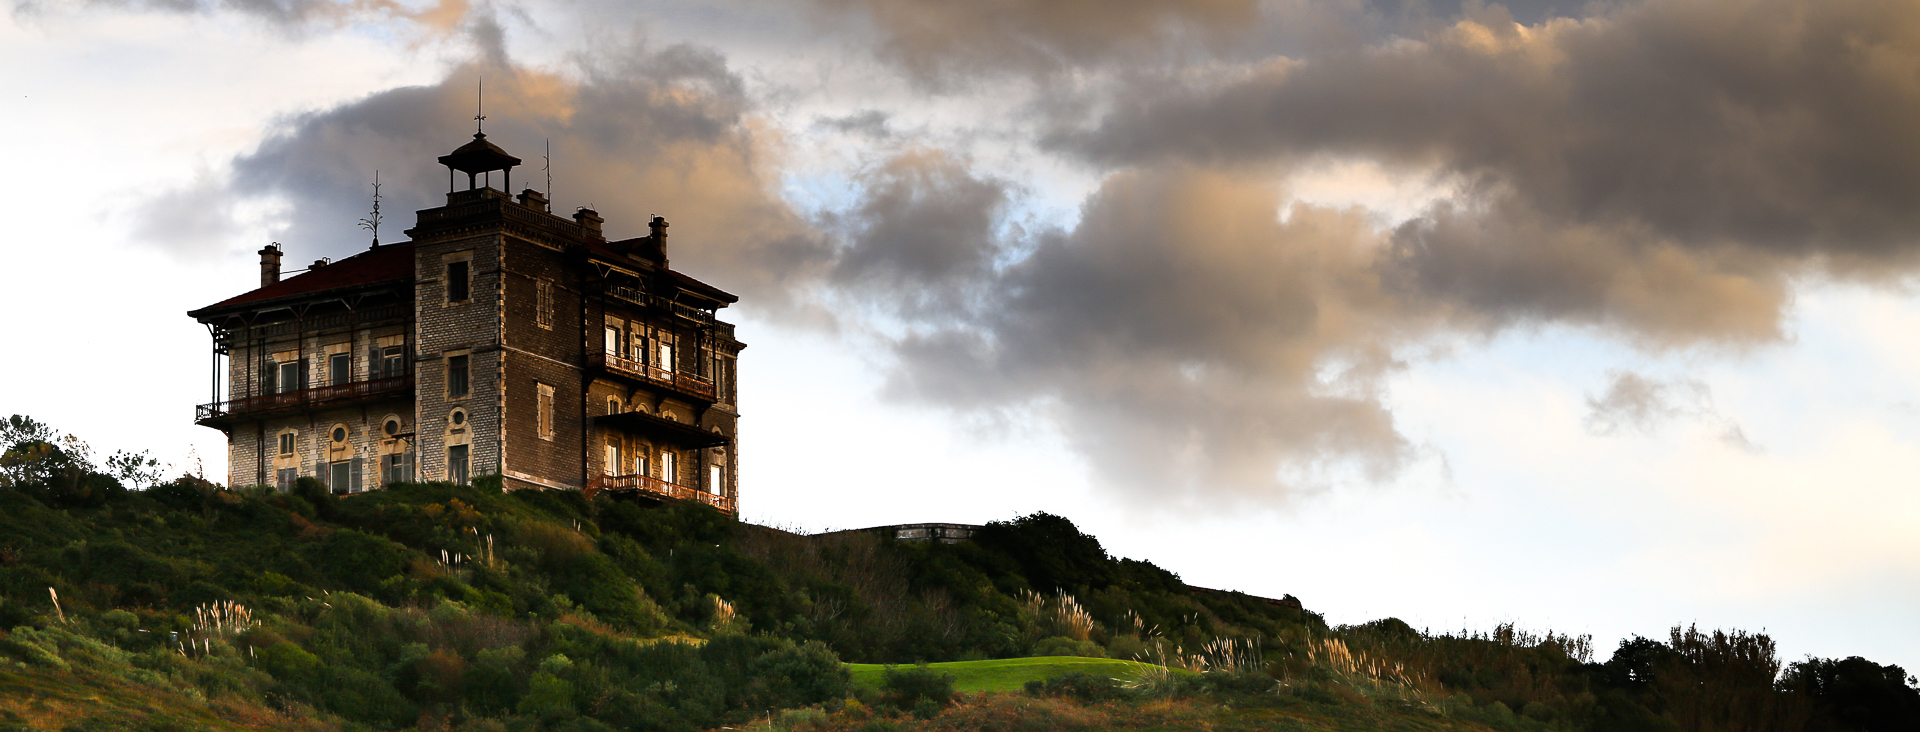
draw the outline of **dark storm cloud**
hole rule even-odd
[[[1207,44],[1243,34],[1260,18],[1256,0],[979,0],[975,2],[943,2],[939,0],[812,0],[827,10],[864,17],[880,35],[879,56],[906,69],[916,80],[934,85],[967,84],[970,76],[986,71],[1014,70],[1045,75],[1070,66],[1110,61],[1125,55],[1161,56],[1172,48]]]
[[[1613,321],[1657,333],[1675,330],[1737,338],[1771,334],[1784,300],[1783,269],[1812,263],[1864,276],[1912,267],[1920,222],[1920,93],[1920,13],[1907,3],[1672,0],[1620,7],[1593,18],[1520,26],[1494,6],[1411,41],[1368,46],[1312,59],[1275,63],[1245,79],[1206,88],[1176,88],[1128,102],[1093,128],[1058,133],[1051,144],[1100,165],[1156,165],[1171,161],[1232,166],[1346,157],[1462,181],[1458,205],[1437,210],[1399,238],[1420,287],[1494,312]],[[1648,287],[1651,298],[1669,290],[1679,311],[1666,317],[1613,299],[1619,288]]]
[[[1035,236],[1029,255],[991,275],[970,309],[945,313],[946,325],[924,328],[894,343],[900,364],[894,393],[963,410],[1006,410],[1051,418],[1107,483],[1147,502],[1198,502],[1204,494],[1274,494],[1311,487],[1311,482],[1279,476],[1280,467],[1356,466],[1373,478],[1392,474],[1412,453],[1379,398],[1382,378],[1397,368],[1384,344],[1425,317],[1402,309],[1370,272],[1372,251],[1383,245],[1360,211],[1294,206],[1280,222],[1276,189],[1197,168],[1114,175],[1087,203],[1077,228]]]
[[[526,161],[513,171],[513,188],[547,189],[542,159],[545,142],[551,139],[554,212],[567,216],[578,206],[592,206],[606,218],[609,238],[645,235],[645,222],[656,213],[676,223],[670,254],[679,269],[710,273],[718,286],[741,289],[763,303],[781,302],[788,292],[782,278],[801,277],[823,259],[821,240],[772,191],[771,170],[745,115],[749,105],[738,79],[716,53],[683,45],[654,49],[638,46],[585,61],[574,78],[511,67],[461,67],[437,85],[396,89],[292,120],[285,130],[234,163],[234,189],[249,196],[277,196],[294,204],[282,236],[292,257],[343,255],[365,246],[365,234],[355,227],[369,208],[373,172],[380,170],[388,222],[383,228],[385,241],[398,241],[416,209],[442,205],[447,173],[434,159],[471,139],[477,79],[487,79],[487,138]],[[495,188],[506,184],[494,173]]]
[[[885,292],[891,307],[911,309],[918,314],[937,317],[940,311],[962,306],[955,298],[965,296],[963,290],[990,276],[992,260],[1003,248],[996,227],[1011,196],[1007,182],[973,176],[963,161],[935,150],[918,150],[900,154],[859,178],[865,193],[860,206],[844,215],[828,215],[828,224],[846,224],[845,244],[836,257],[831,280],[850,290]]]

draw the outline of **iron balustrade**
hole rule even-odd
[[[694,321],[711,324],[715,322],[714,314],[706,310],[689,306],[660,296],[647,293],[634,288],[614,285],[609,285],[604,288],[606,294],[620,300],[645,307],[657,308]]]
[[[589,357],[591,366],[665,387],[709,401],[714,401],[716,391],[713,383],[706,379],[649,365],[611,353],[599,352]]]
[[[733,497],[709,493],[698,489],[680,485],[642,474],[602,475],[590,483],[586,492],[590,495],[602,490],[615,491],[636,491],[666,498],[704,503],[730,513],[736,512],[736,503]]]
[[[196,422],[206,422],[249,414],[298,409],[308,409],[363,399],[391,396],[411,395],[415,377],[410,373],[399,376],[239,398],[221,402],[198,405]]]

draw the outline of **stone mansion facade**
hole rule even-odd
[[[514,196],[479,182],[498,170],[510,190],[511,169],[521,162],[476,133],[473,140],[440,160],[450,175],[467,173],[469,188],[449,191],[445,206],[420,210],[405,242],[374,247],[282,279],[279,246],[262,248],[260,288],[187,313],[208,327],[214,344],[213,402],[198,406],[197,422],[227,434],[231,485],[273,485],[285,490],[300,476],[318,478],[336,494],[358,493],[399,481],[468,481],[497,474],[507,489],[609,490],[651,499],[700,501],[737,514],[738,467],[736,374],[741,344],[716,313],[738,297],[669,268],[666,220],[655,216],[645,237],[608,241],[599,214],[584,208],[568,218],[552,214],[544,195],[529,188]]]

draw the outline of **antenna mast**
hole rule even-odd
[[[373,184],[374,192],[372,209],[370,217],[361,219],[359,223],[360,227],[369,230],[372,234],[372,242],[370,249],[379,247],[378,229],[383,217],[380,210],[380,201],[382,197],[380,192],[379,171],[377,170]]]
[[[476,121],[476,135],[483,135],[483,122],[485,118],[483,111],[484,89],[484,77],[479,77],[476,99],[476,115],[474,118]]]
[[[543,169],[546,174],[547,213],[551,213],[553,197],[554,196],[551,169],[550,146],[550,138],[546,138],[545,147],[543,154]]]

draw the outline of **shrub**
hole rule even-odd
[[[1073,698],[1084,703],[1092,703],[1120,699],[1127,696],[1127,691],[1115,678],[1093,675],[1082,672],[1072,672],[1048,678],[1044,681],[1030,681],[1024,686],[1027,693],[1033,696],[1049,696]]]
[[[768,708],[781,708],[811,705],[846,698],[851,682],[851,673],[828,647],[816,640],[801,645],[770,651],[754,659],[749,666],[749,675],[764,688],[760,706]]]
[[[1106,654],[1099,644],[1089,640],[1079,640],[1062,636],[1056,636],[1043,639],[1035,644],[1032,652],[1033,656],[1063,656],[1105,658]]]
[[[930,703],[935,711],[951,703],[954,697],[954,677],[934,670],[924,665],[904,669],[888,668],[883,673],[882,687],[884,701],[900,709],[920,712]]]

